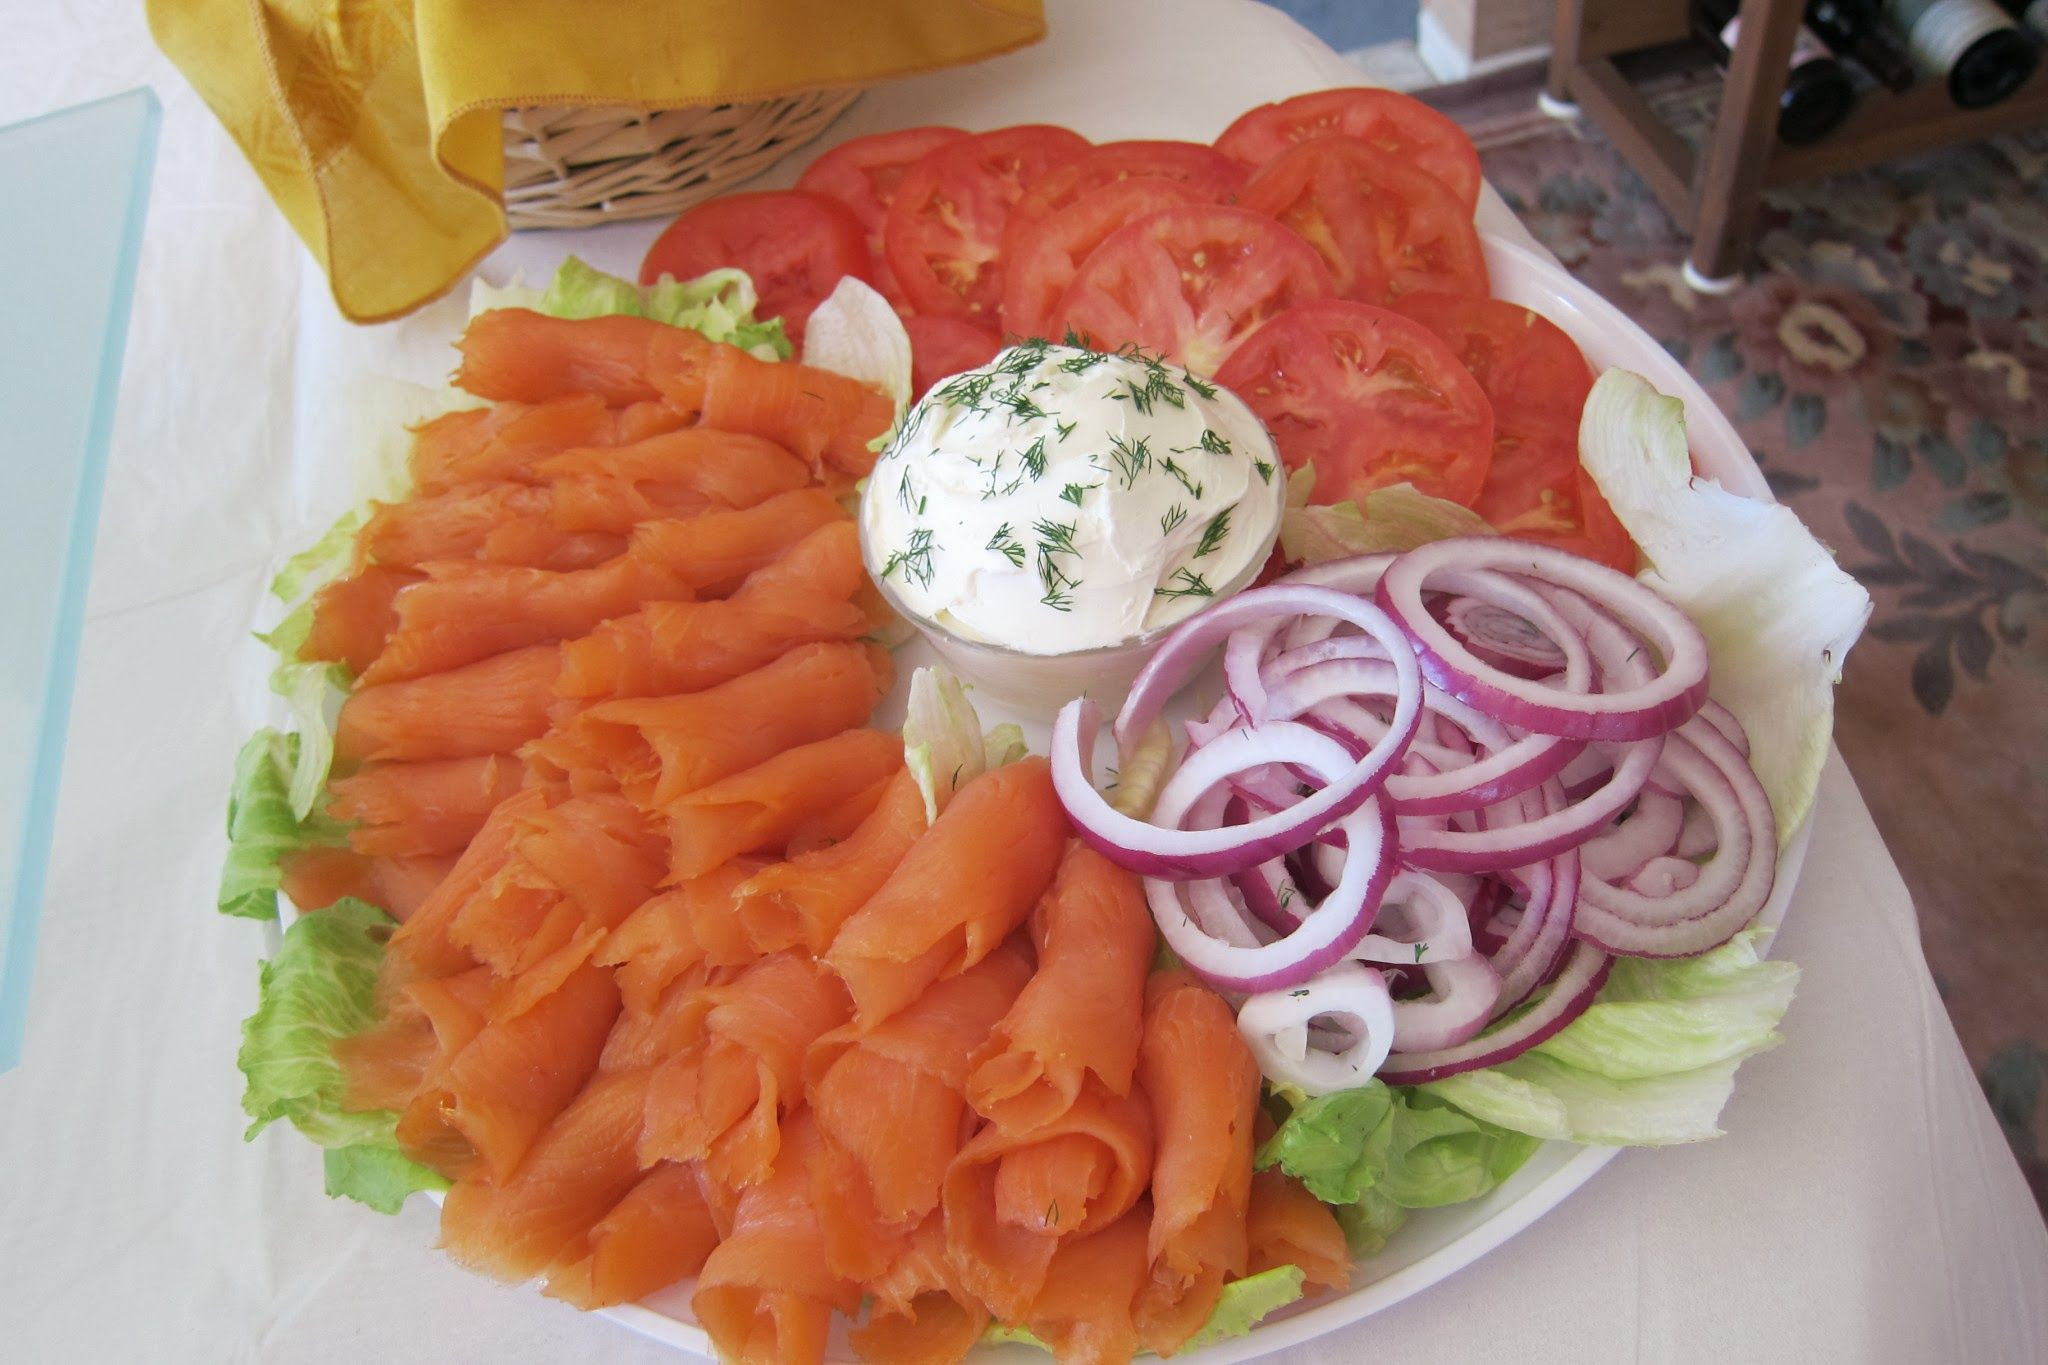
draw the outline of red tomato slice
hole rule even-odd
[[[911,166],[899,184],[884,226],[884,252],[906,299],[915,310],[989,325],[997,321],[1002,291],[1002,238],[1010,211],[1031,185],[1051,168],[1085,152],[1090,144],[1070,130],[1047,125],[1024,125],[971,136],[935,148]]]
[[[798,190],[724,195],[688,209],[655,240],[643,262],[639,281],[650,285],[666,275],[685,280],[717,268],[734,266],[749,273],[759,297],[759,316],[782,318],[793,342],[800,340],[805,320],[845,274],[870,279],[866,245],[859,224],[851,211],[834,199]]]
[[[1563,423],[1575,431],[1594,377],[1574,341],[1558,327],[1534,311],[1501,299],[1437,291],[1420,291],[1404,295],[1389,306],[1427,327],[1451,348],[1489,396],[1500,424],[1521,416]]]
[[[1131,342],[1162,353],[1200,374],[1215,374],[1238,345],[1268,319],[1300,303],[1327,297],[1332,291],[1328,273],[1312,246],[1265,215],[1221,205],[1189,205],[1156,212],[1113,233],[1085,259],[1061,300],[1053,328],[1061,333],[1071,330],[1108,349]]]
[[[1044,217],[1024,224],[1020,232],[1014,217],[1006,238],[1002,322],[1006,332],[1021,337],[1042,336],[1058,340],[1053,324],[1061,300],[1083,261],[1114,232],[1152,213],[1202,198],[1189,185],[1171,180],[1141,176],[1104,185]]]
[[[1382,89],[1345,88],[1307,94],[1252,109],[1239,117],[1215,142],[1218,150],[1243,166],[1256,169],[1295,144],[1334,132],[1358,138],[1432,175],[1451,189],[1468,215],[1476,208],[1481,182],[1480,161],[1471,140],[1451,119],[1409,96]]]
[[[1569,424],[1537,420],[1520,426],[1512,423],[1497,432],[1491,466],[1474,510],[1503,534],[1553,545],[1633,574],[1637,566],[1637,549],[1578,458],[1576,420]]]
[[[1211,202],[1227,202],[1245,181],[1247,172],[1209,145],[1176,141],[1129,141],[1102,145],[1054,169],[1037,181],[1012,210],[1006,241],[1015,239],[1023,230],[1104,187],[1139,178],[1170,180],[1187,186],[1190,199]]]
[[[1483,390],[1446,346],[1424,327],[1389,310],[1349,301],[1328,300],[1298,306],[1272,320],[1245,341],[1216,377],[1235,392],[1266,422],[1289,469],[1312,464],[1317,472],[1314,501],[1335,503],[1385,485],[1408,482],[1424,493],[1471,506],[1485,484],[1493,446],[1493,415]]]
[[[1422,289],[1487,294],[1489,283],[1483,253],[1470,213],[1441,182],[1365,142],[1343,135],[1329,135],[1296,145],[1276,157],[1246,185],[1240,195],[1240,206],[1269,214],[1313,244],[1330,267],[1340,296],[1377,304]]]
[[[903,318],[903,322],[912,346],[912,398],[920,397],[938,380],[984,364],[995,356],[1001,348],[1001,340],[994,332],[954,318],[921,314]]]
[[[893,304],[902,305],[901,292],[883,254],[882,236],[888,208],[908,167],[934,149],[967,136],[964,130],[943,126],[925,126],[851,139],[823,153],[807,167],[797,181],[796,189],[828,196],[848,206],[866,234],[872,274],[878,288]]]

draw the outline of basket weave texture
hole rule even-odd
[[[827,89],[762,101],[658,111],[618,107],[535,107],[507,111],[504,119],[506,156],[504,202],[511,228],[574,228],[618,220],[673,215],[767,169],[784,155],[817,137],[861,92],[857,89]]]

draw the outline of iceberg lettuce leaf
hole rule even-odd
[[[302,817],[294,811],[289,792],[298,763],[299,737],[264,728],[251,737],[237,756],[227,809],[228,854],[223,866],[216,906],[222,914],[274,922],[277,918],[282,858],[288,853],[308,847],[341,845],[346,839],[345,828],[321,815]]]
[[[1272,1313],[1302,1298],[1306,1274],[1297,1266],[1283,1265],[1225,1284],[1210,1317],[1178,1350],[1187,1352],[1225,1339],[1247,1336],[1257,1324]],[[1045,1343],[1026,1327],[994,1323],[983,1333],[982,1342],[989,1345],[1018,1344],[1049,1350]]]
[[[1372,1190],[1380,1199],[1405,1210],[1467,1201],[1488,1192],[1522,1165],[1538,1144],[1533,1138],[1472,1116],[1424,1092],[1393,1089],[1374,1079],[1357,1088],[1299,1102],[1256,1154],[1259,1169],[1277,1166],[1300,1181],[1322,1201],[1335,1205],[1356,1205]]]
[[[990,745],[982,732],[979,717],[959,679],[945,668],[928,666],[918,668],[911,679],[903,737],[906,763],[923,795],[928,822],[935,821],[958,789],[982,773],[988,765]]]
[[[1435,540],[1464,535],[1493,535],[1494,529],[1469,508],[1422,493],[1407,483],[1373,490],[1360,499],[1325,505],[1290,504],[1283,516],[1280,538],[1282,553],[1290,561],[1312,565],[1363,554],[1405,551]]]
[[[1781,846],[1802,823],[1812,804],[1832,736],[1833,692],[1845,658],[1872,614],[1871,598],[1788,507],[1735,494],[1693,473],[1681,400],[1662,395],[1638,375],[1612,368],[1598,379],[1585,405],[1580,430],[1580,459],[1645,557],[1641,579],[1681,607],[1706,634],[1711,654],[1710,693],[1740,719],[1751,741],[1752,762],[1776,812]]]

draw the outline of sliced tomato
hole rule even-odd
[[[1187,187],[1189,200],[1226,203],[1246,180],[1247,171],[1208,145],[1178,141],[1128,141],[1101,145],[1045,174],[1013,208],[1007,231],[1012,240],[1025,229],[1102,188],[1139,178],[1175,181]]]
[[[1470,139],[1455,122],[1418,100],[1386,89],[1344,88],[1306,94],[1252,109],[1239,117],[1216,141],[1217,150],[1245,167],[1257,169],[1295,144],[1335,132],[1357,138],[1428,173],[1451,189],[1468,215],[1476,208],[1481,182],[1480,160]]]
[[[1572,338],[1542,315],[1506,300],[1463,293],[1419,290],[1396,299],[1390,306],[1428,328],[1451,347],[1489,396],[1499,422],[1520,416],[1565,423],[1575,430],[1594,376]]]
[[[886,263],[882,242],[888,207],[909,167],[933,149],[968,136],[964,130],[943,126],[924,126],[855,138],[830,149],[813,161],[797,180],[797,189],[837,199],[851,210],[865,233],[874,283],[893,304],[902,305],[901,291]]]
[[[1568,424],[1547,420],[1510,421],[1496,432],[1492,462],[1474,510],[1501,533],[1557,546],[1632,574],[1637,566],[1637,548],[1578,459],[1576,420]]]
[[[1422,289],[1486,294],[1490,290],[1483,252],[1470,214],[1438,180],[1359,139],[1333,134],[1298,144],[1279,154],[1242,189],[1240,206],[1269,214],[1313,244],[1329,265],[1340,296],[1377,304]]]
[[[938,380],[984,364],[995,356],[1002,346],[1000,337],[990,330],[953,318],[918,313],[902,319],[912,346],[912,397],[920,397]]]
[[[869,280],[868,252],[859,223],[847,207],[833,199],[799,190],[726,195],[685,210],[655,241],[641,265],[640,281],[650,285],[665,275],[684,280],[721,267],[737,267],[749,273],[759,297],[758,315],[782,318],[793,341],[800,340],[805,319],[846,274]]]
[[[1091,144],[1070,130],[1048,125],[1024,125],[966,137],[935,148],[912,165],[900,181],[884,227],[884,253],[910,308],[991,326],[997,321],[1002,293],[1002,238],[1011,210],[1033,183],[1050,169],[1085,152]]]
[[[1153,177],[1137,177],[1102,186],[1019,229],[1014,220],[1006,236],[1002,322],[1005,332],[1019,337],[1044,336],[1058,341],[1053,325],[1062,297],[1082,264],[1109,236],[1136,220],[1175,205],[1199,201],[1201,196],[1183,182]]]
[[[1317,472],[1314,501],[1336,503],[1381,486],[1405,482],[1428,494],[1471,506],[1485,485],[1493,446],[1493,416],[1484,392],[1447,346],[1420,324],[1388,310],[1351,301],[1327,300],[1295,307],[1266,324],[1242,344],[1217,376],[1266,422],[1290,471],[1312,464]]]
[[[1200,374],[1215,374],[1241,342],[1268,320],[1297,304],[1327,297],[1333,291],[1328,273],[1313,247],[1266,215],[1220,205],[1186,205],[1154,213],[1114,232],[1084,260],[1062,298],[1053,327],[1062,334],[1070,330],[1107,349],[1131,342],[1162,353]]]

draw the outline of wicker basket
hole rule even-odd
[[[511,228],[576,228],[614,220],[672,215],[757,174],[818,135],[859,96],[859,89],[830,89],[764,101],[657,111],[612,107],[535,107],[505,113],[505,207]]]

